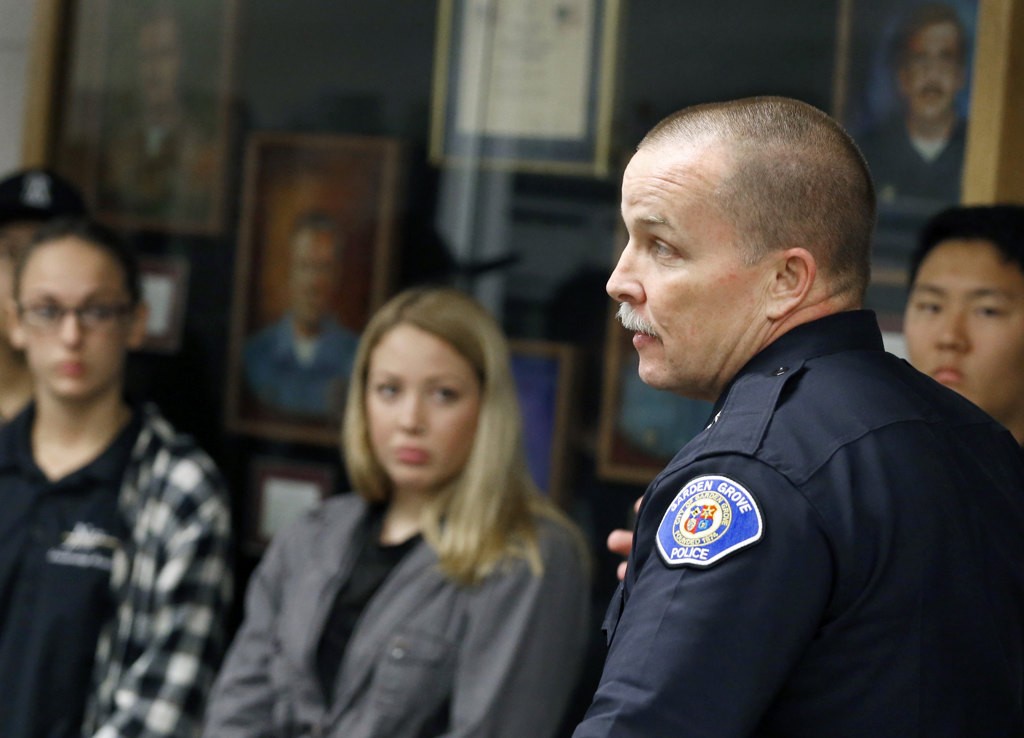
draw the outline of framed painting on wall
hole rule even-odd
[[[116,227],[178,233],[215,234],[223,229],[225,184],[230,149],[232,64],[238,0],[85,0],[74,5],[71,42],[72,72],[67,80],[56,145],[57,168],[82,188],[96,217]]]
[[[393,256],[403,148],[396,138],[262,133],[252,135],[247,148],[242,222],[237,252],[228,365],[226,423],[230,430],[271,439],[336,446],[342,408],[359,335],[370,315],[389,295],[396,263]]]
[[[523,434],[528,467],[537,486],[563,507],[568,504],[567,480],[570,450],[570,436],[575,404],[574,384],[575,366],[575,348],[569,344],[546,341],[514,340],[510,342],[512,371],[523,416]]]

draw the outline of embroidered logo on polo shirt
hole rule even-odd
[[[657,532],[657,547],[664,562],[671,567],[687,565],[706,567],[736,551],[757,542],[763,536],[763,522],[759,508],[752,494],[739,483],[724,476],[708,475],[693,479],[680,490],[666,512]]]
[[[47,551],[47,561],[54,564],[99,569],[111,571],[113,554],[120,546],[120,540],[106,531],[91,524],[83,522],[76,522],[72,530],[63,534],[62,544]]]

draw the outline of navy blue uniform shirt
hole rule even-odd
[[[142,422],[139,412],[97,458],[58,480],[49,480],[35,463],[30,443],[35,409],[32,405],[0,430],[0,696],[0,735],[4,738],[79,738],[86,701],[93,687],[92,669],[100,630],[113,616],[114,599],[111,587],[111,573],[116,551],[126,545],[128,535],[118,508],[118,495],[124,470]]]
[[[885,352],[873,314],[862,311],[837,314],[796,328],[765,348],[734,378],[715,407],[715,420],[680,452],[649,486],[640,511],[626,579],[611,603],[605,625],[610,647],[599,689],[574,738],[761,737],[813,738],[1023,736],[1024,724],[1024,462],[1012,436],[969,402]]]

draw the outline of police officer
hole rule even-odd
[[[876,203],[869,173],[854,143],[832,119],[809,105],[783,98],[754,98],[687,108],[660,122],[644,139],[624,172],[621,208],[630,239],[607,285],[640,358],[639,375],[650,385],[714,403],[713,420],[657,476],[644,495],[626,575],[604,622],[610,647],[600,685],[575,738],[675,736],[1018,736],[1024,733],[1024,470],[1013,436],[966,400],[885,352],[873,313],[862,310]]]

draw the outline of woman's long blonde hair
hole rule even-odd
[[[442,571],[458,583],[476,584],[507,557],[524,558],[539,576],[542,565],[537,539],[537,516],[554,519],[573,530],[572,524],[538,492],[525,463],[520,409],[510,368],[508,344],[498,324],[478,302],[456,289],[434,287],[409,289],[392,298],[371,319],[363,332],[349,386],[342,435],[342,449],[349,478],[355,489],[370,502],[388,502],[392,484],[371,448],[366,409],[366,382],[371,354],[384,335],[399,325],[411,325],[446,341],[474,368],[481,383],[481,400],[477,428],[469,457],[462,471],[441,489],[426,508],[422,525],[423,536],[438,554]]]

